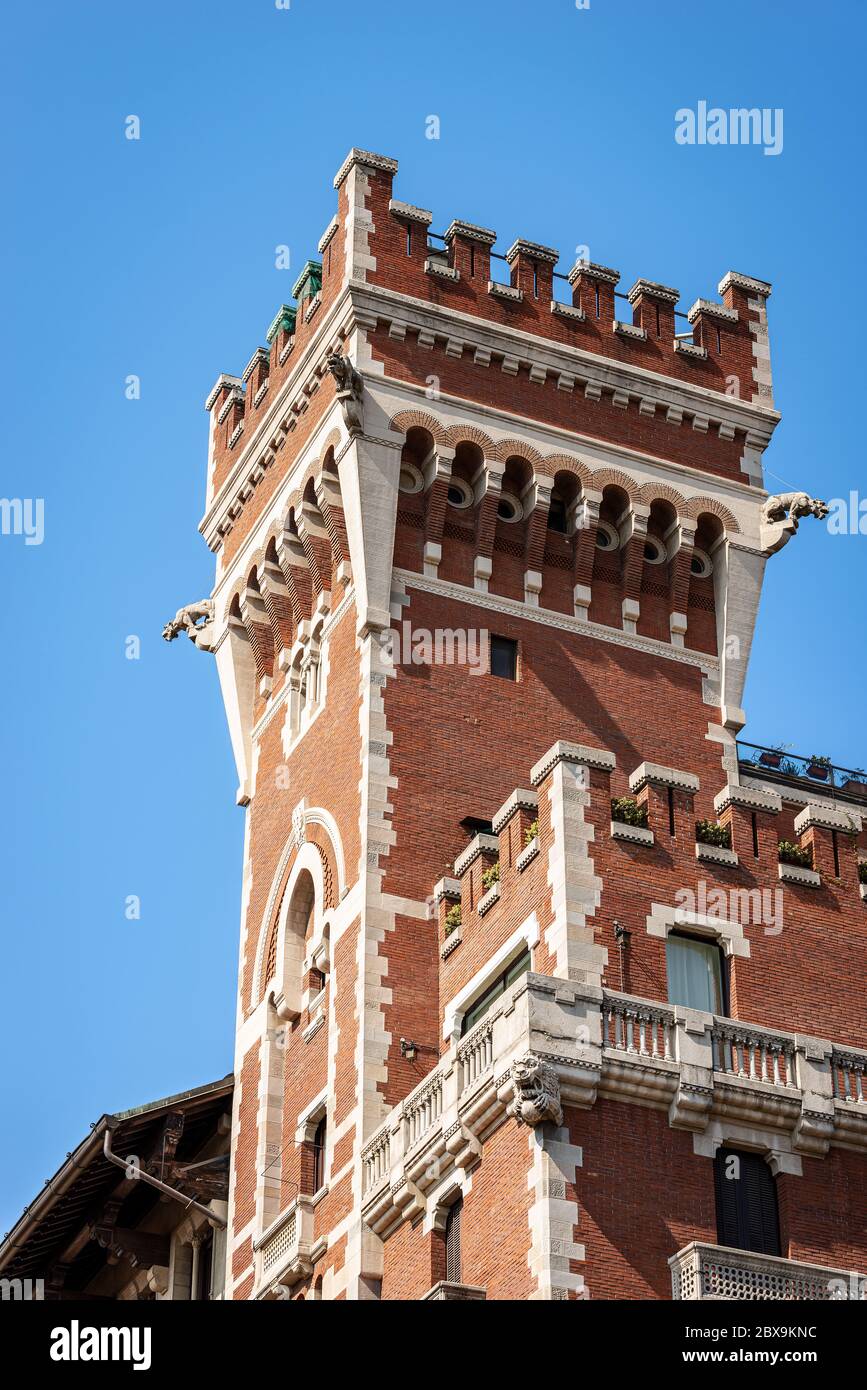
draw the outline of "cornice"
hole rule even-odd
[[[270,441],[287,412],[287,403],[297,397],[314,377],[321,380],[323,361],[335,342],[359,327],[371,329],[380,318],[386,323],[397,322],[469,344],[474,343],[494,353],[591,385],[640,398],[649,398],[666,407],[697,414],[747,432],[751,444],[765,448],[780,417],[779,413],[757,404],[740,401],[717,392],[537,336],[391,290],[351,281],[342,289],[249,437],[245,439],[235,462],[200,520],[199,529],[212,551],[219,545],[218,529],[240,489],[257,466],[268,468]],[[710,480],[753,496],[767,494],[737,480],[723,479],[652,455],[640,454],[602,439],[538,422],[538,426],[560,436],[643,458],[651,464],[702,479],[705,488]],[[491,410],[480,403],[443,395],[460,407]],[[520,419],[526,429],[526,417],[498,411],[504,418]],[[374,382],[395,380],[378,375]]]
[[[639,451],[619,442],[554,425],[544,421],[439,390],[438,402],[460,412],[470,422],[475,416],[480,422],[503,421],[500,426],[510,438],[522,438],[530,432],[537,441],[539,436],[549,436],[552,449],[581,454],[582,450],[605,452],[628,468],[638,466],[650,470],[676,485],[682,485],[687,479],[704,494],[711,492],[719,496],[729,495],[737,501],[762,502],[768,495],[767,490],[758,488],[746,482],[701,470],[668,458]],[[407,405],[417,404],[429,414],[432,407],[424,386],[383,374],[367,381],[368,388],[383,386],[407,399]],[[740,540],[739,548],[755,553],[758,549],[758,540],[751,546],[742,535],[729,538],[732,543]]]
[[[265,457],[272,436],[287,412],[287,404],[301,393],[305,384],[314,378],[321,379],[321,373],[315,369],[322,365],[335,340],[339,340],[352,330],[354,316],[348,290],[344,289],[321,322],[292,369],[277,391],[268,409],[258,422],[240,452],[233,466],[212,498],[199,524],[199,529],[212,551],[219,542],[214,530],[222,522],[231,500],[236,496],[242,483],[258,464],[267,469],[271,461]]]
[[[554,375],[566,373],[585,383],[597,384],[611,391],[625,391],[637,398],[644,397],[734,426],[767,445],[780,418],[780,413],[759,403],[747,402],[704,387],[533,334],[379,286],[350,282],[348,289],[357,308],[363,309],[366,315],[436,333],[444,339],[456,339],[468,345],[479,345],[502,357],[517,358],[521,363],[545,367]]]
[[[522,601],[476,590],[448,581],[427,577],[416,572],[394,567],[393,576],[409,587],[490,611],[593,638],[698,669],[705,675],[717,674],[720,669],[719,659],[685,648],[675,648],[662,641],[625,632],[541,607],[531,607]]]

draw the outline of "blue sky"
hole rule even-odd
[[[498,228],[502,250],[518,235],[560,248],[565,272],[581,243],[603,264],[681,288],[683,310],[732,268],[773,281],[770,314],[777,403],[784,416],[766,460],[775,477],[829,498],[865,488],[858,410],[862,399],[863,93],[864,6],[840,0],[819,10],[805,0],[711,3],[664,0],[554,0],[409,4],[295,0],[284,11],[271,0],[42,3],[8,10],[0,86],[4,139],[2,496],[45,499],[44,543],[0,535],[2,610],[2,974],[6,1048],[1,1082],[0,1235],[101,1113],[209,1081],[231,1069],[243,819],[213,663],[186,643],[163,644],[159,630],[179,605],[209,592],[213,562],[196,529],[203,508],[207,420],[201,404],[219,371],[240,372],[336,208],[331,178],[353,143],[399,158],[398,197],[433,209],[438,232],[455,216]],[[852,767],[867,762],[862,716],[866,658],[861,628],[866,540],[810,524],[770,565],[747,697],[748,737],[824,754]],[[674,112],[698,104],[784,109],[784,150],[677,145]],[[289,245],[293,271],[275,269],[276,245]],[[123,138],[129,114],[141,118],[141,140]],[[125,400],[124,380],[139,375],[141,400]],[[127,636],[141,637],[140,660],[125,659]],[[142,899],[139,922],[123,914],[130,894]],[[439,116],[440,139],[425,138],[428,116]]]

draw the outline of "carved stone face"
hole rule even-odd
[[[347,389],[349,378],[349,365],[346,358],[339,354],[332,354],[327,358],[326,367],[332,374],[339,389]]]
[[[513,1065],[513,1077],[522,1089],[527,1089],[538,1081],[540,1073],[540,1064],[534,1057],[517,1061]]]

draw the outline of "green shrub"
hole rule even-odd
[[[724,826],[715,821],[705,820],[696,821],[696,839],[699,843],[731,849],[731,826]]]
[[[629,797],[612,798],[611,805],[611,815],[612,821],[640,827],[647,828],[648,817],[647,806],[639,803],[633,798]]]
[[[539,831],[539,822],[537,818],[527,827],[524,833],[525,848],[529,846],[538,837]]]
[[[784,840],[779,842],[778,847],[779,861],[786,864],[811,869],[813,865],[812,852],[788,841]]]
[[[498,860],[494,865],[482,872],[482,887],[487,890],[500,881],[500,865]]]
[[[858,874],[859,882],[863,884],[867,884],[867,861],[859,861],[858,868]]]
[[[451,934],[462,925],[462,909],[460,903],[456,903],[448,909],[445,919],[445,932],[446,936]]]

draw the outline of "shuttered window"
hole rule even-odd
[[[446,1280],[451,1283],[461,1283],[461,1226],[462,1198],[459,1198],[449,1209],[446,1221],[445,1239],[446,1247]]]
[[[776,1183],[767,1163],[758,1155],[720,1148],[715,1158],[715,1182],[718,1240],[721,1245],[776,1256],[781,1254]]]

